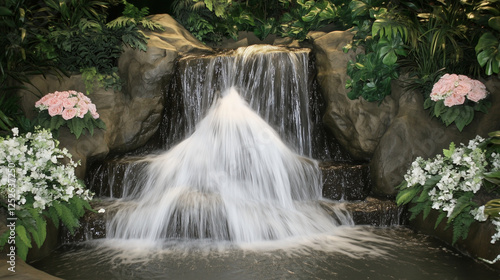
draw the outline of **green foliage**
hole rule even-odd
[[[300,40],[306,39],[308,31],[315,30],[329,23],[334,21],[337,17],[336,7],[327,1],[324,0],[316,1],[296,0],[297,8],[292,9],[288,12],[284,13],[280,19],[281,25],[280,35],[284,37],[291,37]]]
[[[350,78],[346,83],[346,88],[351,89],[347,96],[351,99],[356,99],[360,97],[370,102],[375,101],[381,102],[386,95],[390,94],[391,86],[391,80],[398,77],[397,66],[392,56],[392,53],[401,52],[405,51],[399,46],[392,46],[387,40],[383,40],[376,42],[369,42],[368,49],[373,51],[357,55],[356,62],[349,62],[347,72]]]
[[[73,234],[79,226],[78,218],[82,217],[86,210],[92,210],[89,202],[79,197],[75,196],[66,201],[54,201],[52,205],[40,213],[38,210],[25,206],[21,209],[14,211],[17,217],[15,231],[16,232],[15,243],[17,254],[21,259],[26,260],[29,249],[35,246],[39,248],[43,245],[47,235],[47,221],[51,221],[57,228],[60,222]],[[6,246],[8,242],[9,230],[0,237],[0,248]],[[3,208],[8,208],[5,204],[1,203]]]
[[[107,77],[112,76],[114,83],[111,87],[118,88],[121,83],[117,78],[116,70],[117,60],[123,50],[123,44],[145,51],[147,44],[147,36],[138,28],[157,29],[163,29],[160,25],[146,18],[148,8],[138,9],[124,0],[125,8],[122,16],[107,24],[106,20],[108,7],[120,3],[116,0],[44,0],[40,1],[26,0],[7,0],[5,5],[0,10],[0,32],[7,36],[0,36],[0,47],[6,52],[0,52],[0,88],[4,93],[7,89],[10,95],[17,91],[23,83],[29,83],[28,76],[39,74],[67,74],[78,73],[80,69],[97,68],[98,74]],[[109,78],[98,79],[106,82],[103,86],[109,87]],[[38,91],[37,95],[44,94]]]
[[[494,73],[498,74],[500,67],[500,43],[497,36],[496,38],[491,32],[487,32],[481,36],[475,48],[477,54],[477,58],[480,65],[484,67],[487,75],[491,75]]]
[[[121,91],[122,85],[120,78],[117,73],[118,73],[117,67],[113,67],[110,74],[103,74],[99,73],[96,67],[92,67],[88,68],[80,69],[86,88],[86,95],[90,94],[96,86],[102,87],[106,90],[110,88],[116,91]]]
[[[193,33],[195,37],[204,42],[218,42],[224,37],[230,37],[237,40],[238,31],[252,31],[259,39],[264,39],[270,34],[276,34],[286,37],[291,37],[300,40],[306,39],[308,32],[319,28],[339,18],[340,6],[332,3],[342,1],[312,0],[284,0],[262,1],[257,0],[241,1],[215,0],[176,0],[174,4],[174,14],[177,20]]]
[[[347,49],[363,45],[366,57],[372,52],[380,52],[380,48],[373,47],[381,40],[388,40],[390,45],[399,46],[400,52],[390,51],[386,53],[383,63],[387,65],[396,65],[394,72],[398,73],[402,71],[409,73],[410,80],[407,84],[408,89],[416,89],[427,94],[437,77],[445,73],[454,73],[466,75],[475,78],[480,77],[481,67],[485,68],[487,76],[497,72],[500,67],[500,55],[498,55],[500,31],[500,16],[499,1],[436,1],[432,3],[421,1],[351,1],[348,6],[351,17],[346,25],[354,25],[356,33],[354,41]],[[366,68],[352,67],[349,74],[352,78],[346,86],[352,90],[348,97],[355,98],[368,96],[370,101],[381,101],[377,98],[373,98],[374,89],[377,88],[377,96],[382,98],[390,93],[389,88],[382,85],[374,84],[374,80],[381,83],[382,79],[375,79],[376,73],[369,73]],[[365,59],[361,53],[353,64]],[[364,90],[370,90],[370,94],[363,93]],[[355,87],[356,82],[362,84]],[[382,88],[388,92],[382,93]],[[367,60],[374,61],[371,57]]]

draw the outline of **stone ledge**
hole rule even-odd
[[[334,200],[364,200],[368,195],[371,189],[370,175],[370,170],[368,164],[355,165],[351,164],[323,162],[319,164],[323,177],[323,188],[322,193],[323,197]]]

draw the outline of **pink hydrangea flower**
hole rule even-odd
[[[79,118],[83,118],[88,111],[88,105],[84,100],[80,100],[77,105],[78,105],[78,116]]]
[[[61,99],[56,96],[54,96],[50,97],[47,101],[43,103],[49,107],[49,108],[53,106],[57,106],[62,105],[62,99]]]
[[[85,115],[90,112],[93,118],[97,119],[100,116],[97,112],[95,104],[92,103],[90,98],[84,95],[83,93],[72,90],[67,91],[57,91],[53,93],[50,93],[44,96],[39,100],[35,103],[35,107],[41,111],[48,110],[50,116],[63,115],[64,112],[64,119],[68,120],[76,116],[83,119]],[[75,112],[73,115],[73,111]]]
[[[63,119],[67,120],[71,119],[75,117],[77,113],[77,109],[75,108],[67,108],[63,110],[62,114],[61,114]]]
[[[485,85],[481,82],[476,80],[473,80],[473,86],[471,90],[467,96],[468,99],[475,102],[478,102],[483,99],[487,97],[487,93]]]
[[[76,97],[69,97],[63,100],[63,104],[64,108],[71,108],[76,107],[74,106],[78,103],[79,99]]]
[[[444,99],[444,105],[448,107],[451,107],[456,105],[460,105],[464,103],[465,101],[465,96],[458,94],[455,93],[449,96]]]
[[[50,106],[48,109],[48,111],[49,115],[53,117],[53,116],[60,115],[62,114],[63,110],[64,109],[62,104],[58,104],[60,105]]]
[[[448,74],[444,74],[437,83],[435,83],[430,95],[431,100],[435,101],[444,100],[444,104],[449,107],[464,104],[466,99],[477,102],[487,97],[486,87],[480,81],[474,80],[464,75]]]

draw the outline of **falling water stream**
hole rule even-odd
[[[50,257],[34,264],[39,268],[66,279],[423,279],[468,279],[473,276],[488,279],[493,274],[478,263],[458,255],[432,240],[400,228],[384,229],[356,225],[341,203],[332,203],[328,212],[319,204],[323,180],[317,161],[311,158],[315,154],[313,142],[314,123],[311,119],[308,67],[308,50],[291,51],[273,46],[256,46],[237,50],[232,54],[197,60],[185,60],[184,76],[176,82],[182,98],[176,101],[177,115],[166,115],[172,123],[163,135],[167,150],[139,157],[134,164],[139,166],[130,181],[126,180],[123,193],[114,199],[114,213],[107,223],[107,238],[66,245]]]

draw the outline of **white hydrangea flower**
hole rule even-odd
[[[22,205],[26,203],[28,197],[32,197],[34,201],[32,206],[36,209],[42,210],[51,205],[54,200],[68,200],[76,195],[86,200],[90,200],[93,195],[90,191],[84,190],[84,186],[79,182],[75,174],[74,168],[79,165],[71,160],[71,154],[65,149],[59,149],[57,146],[59,142],[52,138],[52,134],[47,130],[38,130],[34,133],[28,133],[19,137],[15,132],[12,138],[0,138],[0,194],[6,194],[8,183],[8,173],[12,171],[15,175],[16,193],[16,198],[18,205]],[[69,162],[65,165],[57,159],[68,158]],[[52,183],[49,188],[48,182]]]
[[[484,205],[477,208],[471,210],[470,212],[474,217],[474,219],[480,222],[483,222],[487,220],[488,216],[489,215],[485,215],[484,212],[485,207]]]

